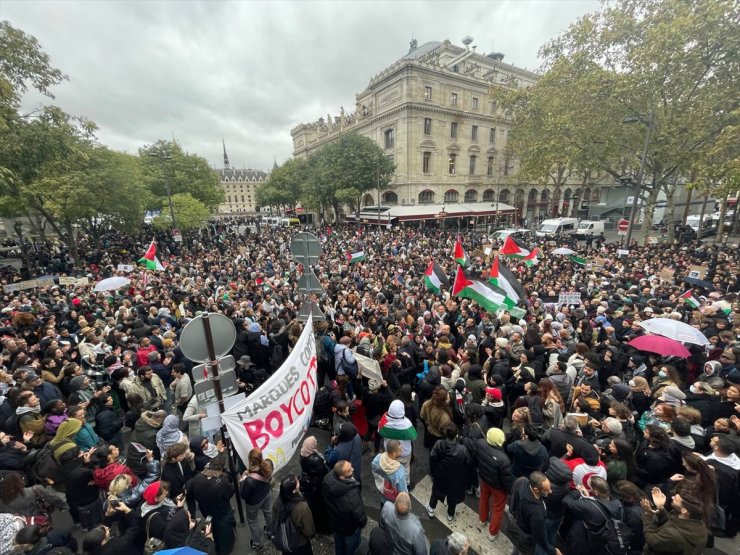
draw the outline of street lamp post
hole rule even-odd
[[[653,128],[653,113],[651,110],[647,123],[640,116],[628,116],[623,119],[623,123],[627,124],[638,123],[644,123],[647,127],[643,150],[638,173],[634,188],[632,206],[630,216],[630,224],[624,242],[624,248],[628,249],[630,244],[638,205],[638,198],[643,179],[645,166]]]
[[[161,152],[151,152],[150,156],[155,158],[159,158],[160,162],[167,195],[169,208],[173,230],[177,228],[176,223],[174,209],[172,200],[171,189],[168,178],[165,168],[165,160],[172,160],[172,157]]]

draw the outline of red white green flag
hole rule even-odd
[[[433,261],[429,265],[424,273],[424,280],[426,287],[435,293],[439,293],[442,285],[449,287],[449,281],[446,274],[440,265]]]
[[[684,300],[684,302],[693,308],[698,308],[701,304],[699,300],[695,298],[690,290],[682,294],[680,298]]]
[[[503,293],[496,290],[493,285],[474,275],[465,272],[462,266],[458,266],[457,272],[451,295],[469,299],[475,302],[488,312],[494,313],[502,306],[506,306],[506,297]]]
[[[458,236],[455,244],[454,251],[454,257],[456,261],[460,266],[465,267],[469,264],[469,258],[465,251],[464,251],[460,237]]]
[[[146,252],[142,258],[137,261],[140,263],[146,265],[147,269],[152,270],[158,270],[160,271],[165,269],[157,257],[157,249],[156,244],[153,239]]]

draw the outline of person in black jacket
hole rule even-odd
[[[467,469],[471,462],[471,456],[466,447],[458,441],[458,428],[454,423],[449,422],[443,427],[444,438],[436,442],[430,454],[430,467],[432,471],[432,491],[430,501],[426,508],[430,518],[434,518],[437,502],[446,498],[447,506],[447,522],[453,522],[455,515],[456,505],[465,501],[467,481]]]
[[[4,432],[0,432],[0,470],[15,470],[24,471],[27,452],[26,446],[22,443],[14,440]]]
[[[564,509],[562,503],[563,499],[570,493],[570,486],[573,474],[569,466],[561,459],[554,457],[550,457],[548,467],[545,474],[550,481],[551,487],[551,494],[545,498],[546,514],[545,522],[548,544],[555,545],[558,532],[563,521],[564,515]]]
[[[680,469],[680,456],[672,444],[667,432],[660,426],[652,424],[646,427],[644,434],[644,440],[636,452],[635,457],[638,485],[646,487],[665,484],[670,476]]]
[[[566,553],[599,553],[605,550],[606,544],[593,533],[606,526],[606,519],[611,518],[623,521],[623,512],[621,504],[618,500],[611,499],[609,485],[605,479],[595,475],[590,478],[589,483],[592,494],[582,485],[578,484],[575,491],[563,499],[563,505],[567,514],[574,518],[566,539]]]
[[[124,533],[116,537],[107,526],[98,526],[85,534],[82,544],[83,555],[130,555],[141,552],[141,548],[138,543],[142,528],[141,520],[135,511],[122,503],[114,510],[124,515],[125,525],[119,528]]]
[[[494,540],[499,533],[508,494],[514,483],[510,460],[502,448],[505,438],[504,432],[498,428],[490,428],[487,432],[485,439],[477,440],[476,445],[478,470],[480,481],[479,519],[482,524],[488,522],[490,512],[490,524],[487,530]]]
[[[204,517],[212,516],[212,529],[218,555],[228,555],[232,551],[235,540],[235,529],[236,523],[231,505],[231,499],[234,494],[234,488],[224,470],[226,462],[224,451],[212,459],[207,468],[189,480],[184,488],[187,493],[188,505],[193,513],[196,503]]]
[[[272,461],[263,458],[261,449],[252,449],[248,455],[248,468],[241,479],[240,494],[246,505],[247,524],[250,530],[250,547],[256,551],[263,550],[264,531],[270,530],[272,523],[272,508],[271,481],[273,469]],[[263,530],[259,525],[259,515],[262,511],[266,526]]]
[[[536,471],[525,477],[518,478],[512,488],[512,493],[509,505],[515,524],[509,531],[509,538],[515,546],[515,553],[532,553],[536,547],[548,555],[560,555],[560,551],[548,542],[546,531],[546,510],[544,499],[551,494],[551,483],[543,472]]]
[[[561,429],[550,429],[546,430],[541,439],[547,450],[550,455],[555,457],[562,458],[567,452],[566,445],[570,444],[573,448],[574,457],[586,458],[590,456],[598,456],[598,450],[585,439],[584,439],[580,430],[576,417],[569,415],[564,418]]]
[[[113,407],[113,399],[110,394],[105,393],[100,395],[97,402],[100,407],[99,411],[95,414],[96,430],[96,434],[107,442],[115,445],[122,449],[122,441],[121,430],[123,426],[123,420]]]
[[[335,464],[334,469],[325,476],[322,485],[322,494],[329,514],[331,526],[334,533],[336,555],[353,555],[360,544],[362,529],[367,525],[367,518],[361,493],[361,484],[354,479],[352,464],[348,461],[340,461]]]

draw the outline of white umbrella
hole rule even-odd
[[[94,287],[94,292],[102,292],[114,290],[128,285],[130,283],[130,279],[122,276],[115,276],[108,278],[104,279],[97,283]]]
[[[666,337],[684,343],[688,343],[705,346],[710,344],[709,340],[697,329],[683,322],[669,318],[654,318],[639,322],[640,326],[650,333]]]
[[[551,250],[551,254],[556,255],[570,255],[575,254],[575,251],[571,249],[562,247],[561,248],[557,248],[552,251]]]

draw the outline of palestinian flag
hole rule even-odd
[[[539,261],[538,257],[540,249],[536,248],[531,251],[529,255],[525,256],[522,260],[525,264],[525,265],[530,266],[537,265]]]
[[[160,262],[157,257],[157,251],[156,244],[153,239],[146,252],[142,258],[137,261],[140,263],[146,265],[147,269],[152,270],[164,270],[164,266]]]
[[[365,260],[365,255],[364,251],[357,251],[359,252],[351,253],[347,252],[347,259],[350,264],[361,262]]]
[[[508,256],[520,258],[525,258],[531,255],[530,250],[519,240],[510,235],[506,237],[506,238],[502,247],[498,253],[504,256]]]
[[[442,285],[449,287],[449,281],[443,269],[436,262],[432,261],[424,273],[424,281],[427,288],[435,293],[439,293]]]
[[[575,255],[570,255],[568,258],[573,262],[579,265],[586,265],[586,259],[578,256],[574,254]]]
[[[401,418],[393,418],[386,412],[382,417],[378,424],[378,432],[380,436],[386,439],[393,439],[401,441],[405,440],[412,441],[417,438],[417,431],[409,419],[404,416]]]
[[[454,257],[456,261],[460,266],[465,267],[469,264],[469,258],[464,250],[459,235],[455,243],[454,252]]]
[[[466,273],[460,265],[458,268],[451,295],[469,299],[475,302],[488,312],[495,313],[502,305],[506,305],[506,297],[503,291],[488,283],[482,279],[471,274]]]
[[[696,309],[701,305],[700,301],[695,298],[690,290],[680,296],[681,300],[682,298],[686,304],[687,304],[691,307]]]
[[[508,300],[512,301],[515,306],[521,298],[526,297],[526,293],[518,280],[512,272],[504,264],[500,262],[498,257],[495,256],[490,273],[489,282],[504,291]]]

